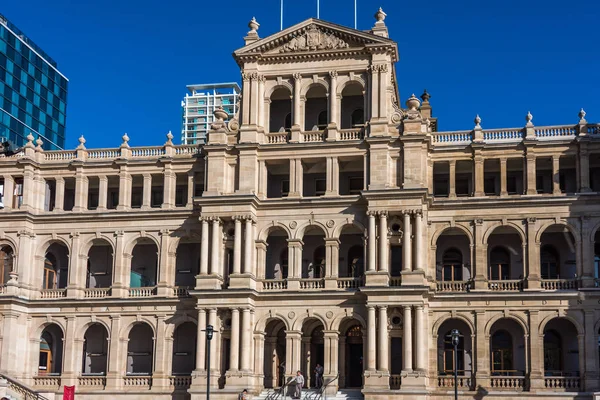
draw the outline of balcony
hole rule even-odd
[[[475,387],[474,382],[474,378],[470,376],[457,376],[457,387],[462,390],[474,390]],[[442,388],[450,390],[452,388],[454,388],[455,382],[454,376],[448,375],[439,375],[437,379],[437,384],[438,388]]]
[[[325,283],[324,279],[320,278],[306,278],[308,279],[304,279],[300,280],[300,289],[305,290],[321,289],[325,288]]]
[[[188,389],[191,385],[192,381],[192,377],[190,376],[171,376],[170,378],[169,376],[169,381],[170,387],[174,388],[176,390],[183,390]]]
[[[62,288],[63,289],[42,289],[40,293],[41,295],[41,299],[56,299],[65,298],[66,296],[66,289]]]
[[[183,287],[174,287],[173,290],[173,295],[176,297],[188,297],[190,296],[189,293],[190,288],[186,286],[185,287],[181,286]]]
[[[84,298],[102,298],[109,297],[111,294],[111,288],[87,288],[85,289],[84,290]]]
[[[436,282],[436,292],[456,293],[459,292],[468,292],[472,287],[472,283],[469,279],[469,281],[440,281]]]
[[[34,386],[48,389],[49,390],[58,390],[61,386],[61,377],[58,373],[57,375],[42,375],[33,377],[34,382]]]
[[[124,376],[123,379],[123,384],[126,389],[136,388],[141,389],[150,389],[152,386],[152,376]]]
[[[541,288],[545,290],[554,290],[552,291],[561,290],[578,290],[578,279],[541,279]]]
[[[93,389],[103,389],[106,385],[106,376],[78,376],[78,386]]]
[[[128,289],[128,293],[130,298],[135,298],[150,297],[156,295],[156,286],[152,287],[144,287],[130,288]]]
[[[275,291],[286,290],[287,288],[287,280],[283,279],[266,279],[262,281],[262,287],[263,291]]]
[[[490,387],[495,390],[518,391],[522,391],[527,390],[527,379],[523,376],[493,376],[490,380]]]
[[[357,289],[362,286],[364,286],[364,277],[348,277],[344,278],[338,278],[337,281],[337,288],[346,290],[349,289]]]
[[[523,290],[523,280],[518,279],[516,280],[494,280],[488,281],[488,289],[492,291],[511,292],[518,292]]]
[[[402,278],[399,276],[391,276],[390,279],[390,284],[389,282],[390,287],[399,287],[401,286]]]
[[[577,392],[581,390],[581,377],[574,377],[561,376],[557,377],[544,377],[544,388],[554,391]]]
[[[391,390],[399,390],[401,387],[401,375],[390,375],[389,381],[389,385]]]

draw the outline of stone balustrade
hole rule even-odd
[[[264,291],[269,291],[286,290],[287,288],[287,281],[285,280],[280,280],[268,279],[262,281],[262,287]]]
[[[306,290],[317,289],[321,289],[325,287],[325,284],[324,279],[318,278],[307,278],[309,279],[304,279],[300,280],[300,289]]]
[[[544,386],[545,388],[554,390],[559,389],[564,389],[564,391],[573,391],[575,392],[581,389],[581,377],[544,377]]]
[[[391,277],[390,278],[390,283],[389,283],[391,287],[399,287],[401,286],[402,278],[398,276],[393,276]]]
[[[390,375],[389,381],[390,389],[393,390],[399,390],[401,386],[401,375],[397,374],[393,374],[395,375]]]
[[[35,387],[53,388],[57,389],[60,388],[61,384],[61,376],[34,376],[33,379]]]
[[[84,290],[84,298],[102,298],[109,297],[111,294],[111,288],[87,288],[85,289]]]
[[[313,142],[323,142],[325,137],[325,135],[324,131],[307,131],[301,133],[301,141],[306,143]]]
[[[152,384],[152,376],[124,376],[123,379],[123,384],[127,389],[127,387],[138,388],[151,388]]]
[[[280,144],[287,143],[289,139],[289,135],[288,132],[275,132],[273,133],[269,133],[265,134],[265,144]]]
[[[169,377],[169,383],[171,387],[178,388],[189,388],[191,385],[192,381],[192,377],[190,376],[173,376]]]
[[[535,128],[535,134],[536,138],[544,140],[547,139],[570,138],[575,137],[578,133],[576,127],[572,126],[549,126],[543,127]]]
[[[437,384],[439,388],[446,388],[450,389],[455,387],[455,381],[454,376],[446,375],[440,375],[437,379]],[[462,376],[457,376],[457,387],[462,390],[473,390],[474,386],[474,380],[472,377]]]
[[[106,385],[106,377],[102,376],[79,376],[77,382],[78,380],[78,386],[90,387],[97,388],[104,388]]]
[[[190,296],[189,291],[189,287],[174,287],[173,290],[173,295],[176,297],[188,297]]]
[[[339,133],[339,137],[340,141],[360,140],[363,139],[364,133],[364,128],[352,128],[350,129],[341,129]]]
[[[344,278],[338,278],[337,281],[337,285],[338,289],[357,289],[362,286],[364,285],[364,278],[362,277],[348,277]]]
[[[488,282],[488,286],[489,290],[494,291],[501,291],[510,292],[521,291],[523,288],[523,281],[519,279],[517,280],[492,280]]]
[[[541,279],[541,288],[545,290],[576,290],[578,287],[578,279]]]
[[[466,292],[470,290],[471,286],[471,281],[437,281],[436,284],[436,292]]]
[[[522,391],[526,389],[526,378],[523,376],[496,376],[490,378],[490,387],[496,390]]]
[[[66,297],[66,289],[42,289],[40,293],[40,297],[43,299],[58,299]]]
[[[128,289],[129,293],[129,297],[132,298],[150,297],[156,294],[156,287],[138,287],[136,288],[130,288]]]

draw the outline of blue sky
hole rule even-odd
[[[123,132],[129,133],[131,146],[164,144],[166,131],[172,130],[179,143],[181,124],[180,102],[188,84],[239,81],[241,74],[230,53],[242,46],[249,19],[255,16],[260,23],[259,36],[264,37],[279,31],[279,0],[232,0],[228,1],[150,0],[14,0],[1,2],[0,11],[57,61],[60,69],[70,80],[67,117],[67,148],[74,148],[80,135],[85,134],[88,148],[119,146]],[[432,95],[433,114],[439,118],[439,130],[471,129],[476,114],[481,115],[483,128],[523,126],[527,111],[532,111],[535,125],[576,124],[578,110],[585,107],[589,121],[600,122],[600,62],[598,21],[600,17],[600,2],[593,0],[574,2],[551,0],[432,0],[426,1],[358,0],[358,29],[367,30],[374,24],[373,15],[380,5],[388,15],[386,21],[391,37],[398,42],[400,58],[397,68],[400,96],[403,103],[413,92],[419,96],[425,87]],[[321,19],[353,27],[353,0],[321,0]],[[284,27],[316,15],[316,0],[284,0]]]

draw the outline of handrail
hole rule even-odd
[[[49,399],[41,395],[36,391],[28,386],[16,380],[9,377],[4,374],[0,373],[0,377],[6,380],[11,384],[19,389],[25,397],[24,396],[25,400],[49,400]]]
[[[321,398],[326,400],[326,395],[324,395],[326,390],[328,386],[339,378],[339,372],[335,377],[330,380],[322,385],[315,399],[321,399]]]

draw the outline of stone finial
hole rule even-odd
[[[43,144],[43,142],[40,136],[39,135],[36,141],[37,148],[41,149]]]
[[[474,120],[475,125],[475,129],[481,129],[481,125],[480,125],[482,120],[481,119],[479,115],[477,114]]]
[[[173,145],[172,140],[174,137],[171,131],[169,130],[166,136],[167,138],[167,142],[165,144]]]
[[[81,149],[81,150],[85,149],[85,145],[86,141],[83,135],[81,135],[79,139],[78,138],[79,144],[77,148],[77,149]]]
[[[376,24],[384,24],[384,21],[387,15],[382,9],[381,7],[380,7],[374,16],[376,20]]]
[[[225,125],[224,121],[229,118],[228,117],[228,113],[220,106],[214,110],[213,114],[215,119],[213,123],[211,125],[211,129],[214,130],[218,130],[224,127]]]
[[[34,137],[30,131],[26,138],[28,142],[26,145],[30,147],[34,147],[34,145],[33,143],[35,138]]]
[[[526,126],[533,126],[532,119],[533,121],[533,116],[529,110],[526,116]]]
[[[578,114],[578,115],[580,119],[579,123],[582,124],[588,123],[587,122],[585,118],[586,114],[586,113],[582,107],[580,111]]]
[[[128,143],[130,139],[126,132],[125,134],[124,132],[124,136],[123,134],[122,139],[123,143],[122,141],[121,147],[129,147]]]
[[[422,99],[423,103],[429,103],[429,98],[430,100],[431,96],[427,91],[425,88],[424,91],[422,95],[419,97]]]
[[[260,25],[255,18],[256,17],[252,17],[251,21],[248,24],[249,29],[250,27],[250,31],[247,33],[250,34],[252,33],[257,34],[257,30],[259,29]]]
[[[410,111],[411,110],[415,110],[420,106],[420,102],[418,98],[413,93],[410,98],[406,101],[406,104]]]

